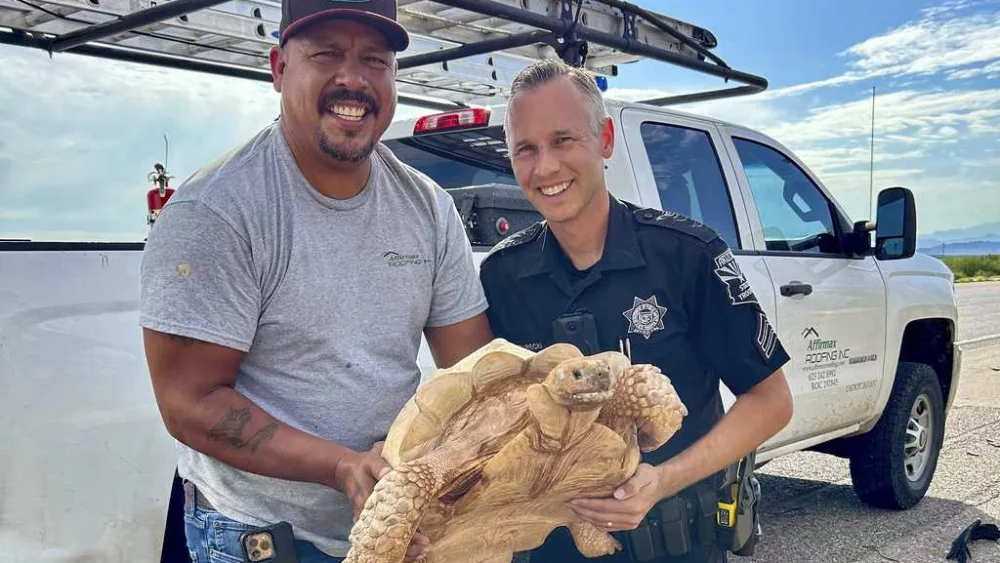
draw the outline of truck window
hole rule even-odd
[[[502,126],[495,126],[471,131],[459,131],[387,140],[383,141],[401,160],[430,177],[445,189],[495,183],[516,185],[508,159]]]
[[[717,154],[707,132],[680,126],[653,122],[645,122],[639,127],[655,180],[662,208],[690,218],[707,225],[717,231],[731,248],[740,248],[734,214]]]
[[[838,236],[830,202],[808,176],[786,156],[772,148],[756,142],[734,137],[733,141],[742,164],[763,229],[767,250],[819,254],[840,253]]]

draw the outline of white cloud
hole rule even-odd
[[[937,134],[939,138],[946,139],[952,139],[958,136],[959,132],[956,128],[949,126],[945,126],[938,129]]]
[[[628,102],[634,102],[678,95],[684,92],[678,91],[659,89],[625,88],[609,88],[605,95],[606,98],[620,100]]]
[[[856,71],[850,71],[837,76],[821,80],[785,87],[767,90],[758,96],[767,99],[772,99],[802,94],[812,90],[823,88],[841,86],[873,78],[876,74]]]
[[[952,137],[956,127],[966,128],[973,135],[1000,125],[1000,89],[984,90],[956,90],[929,92],[908,90],[876,95],[875,106],[876,143],[880,135],[891,134],[900,137],[916,135],[921,144],[931,143],[941,138]],[[849,102],[824,106],[810,110],[805,118],[772,126],[766,132],[792,144],[802,145],[811,142],[867,136],[871,129],[871,100],[863,98]]]
[[[815,89],[839,86],[885,76],[927,76],[944,72],[952,79],[970,78],[981,75],[994,76],[1000,72],[1000,11],[960,16],[958,12],[988,3],[984,2],[957,1],[926,9],[921,19],[905,24],[879,36],[873,37],[852,46],[839,55],[852,58],[848,71],[830,78],[764,92],[761,97],[774,98],[799,94]]]
[[[869,147],[853,146],[839,146],[830,148],[808,148],[799,150],[795,153],[814,170],[818,173],[834,173],[853,167],[863,166],[867,169],[870,163],[880,164],[895,161],[920,158],[925,154],[923,150],[895,151],[875,151],[873,158]]]
[[[922,13],[929,16],[934,16],[959,11],[973,5],[979,3],[972,0],[949,0],[938,6],[934,6],[923,9]]]
[[[948,80],[954,80],[974,78],[978,76],[983,76],[989,79],[1000,77],[1000,61],[996,61],[981,67],[949,71],[948,76]]]
[[[990,61],[1000,57],[1000,36],[995,32],[1000,22],[1000,14],[978,14],[954,19],[943,19],[927,18],[915,23],[905,25],[887,34],[869,39],[848,49],[846,53],[859,59],[851,65],[859,70],[882,74],[932,74],[942,70]]]
[[[776,104],[772,104],[756,95],[744,97],[736,97],[718,100],[667,106],[669,109],[691,114],[706,116],[750,127],[758,128],[770,123],[780,122],[786,118]],[[606,93],[606,98],[632,102],[643,101],[689,93],[685,91],[629,88],[611,88]]]

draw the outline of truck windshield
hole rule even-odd
[[[495,126],[471,131],[458,131],[386,140],[384,142],[401,160],[425,174],[446,189],[495,183],[516,185],[509,163],[502,127]]]

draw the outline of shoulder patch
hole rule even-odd
[[[488,253],[484,261],[497,254],[509,249],[534,241],[539,235],[543,231],[544,223],[538,222],[528,227],[509,236],[495,245]]]
[[[745,275],[742,271],[731,249],[727,248],[713,258],[714,274],[725,287],[732,305],[755,304],[759,303]]]
[[[669,211],[644,208],[640,208],[633,212],[636,221],[642,224],[657,226],[674,230],[696,238],[702,242],[707,243],[719,238],[719,234],[710,227],[685,216]]]

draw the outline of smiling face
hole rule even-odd
[[[396,105],[395,74],[395,56],[383,35],[374,28],[351,20],[320,20],[296,33],[283,48],[271,51],[271,62],[275,88],[281,93],[282,119],[292,144],[315,158],[325,159],[333,164],[355,164],[365,161],[393,119]]]
[[[512,166],[516,180],[528,199],[549,223],[566,223],[585,216],[600,203],[598,195],[605,191],[604,162],[613,153],[614,137],[612,120],[605,118],[600,120],[599,131],[595,131],[595,110],[580,87],[568,76],[560,76],[548,82],[517,92],[509,106],[507,128]]]

